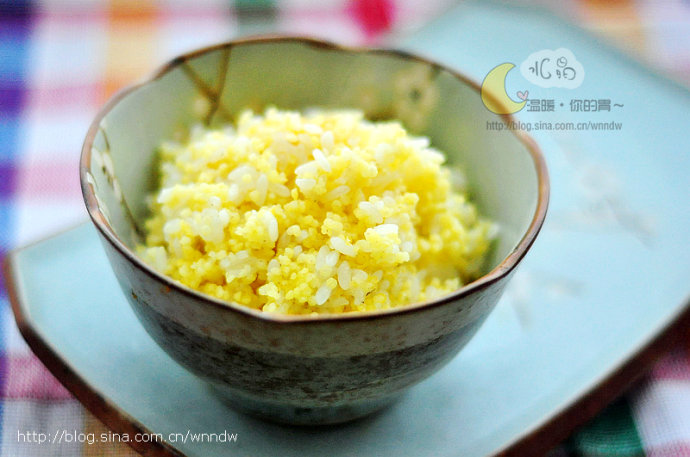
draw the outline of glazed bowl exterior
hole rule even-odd
[[[268,419],[295,424],[320,424],[342,422],[376,411],[447,363],[472,337],[495,306],[516,266],[531,246],[543,222],[548,200],[548,182],[544,162],[535,144],[521,133],[486,129],[487,122],[510,120],[484,108],[477,84],[433,62],[398,51],[349,48],[311,39],[291,37],[261,37],[226,43],[184,55],[170,62],[147,81],[122,91],[108,103],[93,122],[82,151],[81,182],[87,209],[99,233],[116,277],[134,311],[150,335],[171,357],[214,387],[233,407]],[[487,274],[451,294],[432,301],[378,312],[319,316],[290,316],[265,313],[203,295],[155,271],[136,256],[136,245],[142,240],[142,222],[147,215],[146,198],[156,187],[156,149],[165,139],[182,138],[191,124],[223,125],[247,107],[260,111],[268,105],[284,109],[325,108],[359,108],[371,119],[399,119],[412,132],[429,136],[434,145],[465,170],[472,197],[482,213],[500,225],[500,233],[487,261]]]

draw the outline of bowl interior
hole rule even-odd
[[[284,109],[327,108],[358,108],[374,119],[400,119],[411,132],[429,136],[433,145],[445,153],[449,163],[461,165],[467,177],[469,191],[480,212],[500,225],[500,233],[485,267],[488,273],[512,252],[527,232],[537,209],[539,183],[534,161],[525,143],[509,131],[487,130],[487,123],[502,119],[486,109],[475,86],[447,70],[428,62],[396,52],[354,50],[308,40],[294,39],[270,39],[233,43],[176,59],[150,80],[116,97],[104,110],[92,128],[91,159],[85,176],[94,193],[105,221],[126,246],[133,249],[147,213],[146,197],[156,186],[156,148],[165,140],[184,137],[187,128],[194,124],[221,125],[230,121],[245,108],[260,110],[269,105]]]

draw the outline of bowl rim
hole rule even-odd
[[[538,187],[536,208],[529,227],[513,250],[492,270],[473,281],[450,293],[438,298],[382,310],[345,313],[340,314],[296,315],[265,312],[236,303],[219,299],[191,288],[157,271],[147,264],[120,239],[100,209],[94,187],[87,178],[91,167],[92,147],[97,133],[105,116],[124,98],[142,87],[155,81],[189,60],[219,50],[229,50],[235,46],[271,43],[298,43],[331,51],[344,52],[351,54],[381,54],[416,61],[444,71],[480,93],[482,87],[476,81],[431,59],[399,49],[343,45],[331,41],[298,35],[267,34],[236,39],[196,49],[178,56],[165,63],[143,80],[120,89],[100,108],[90,126],[82,146],[79,167],[80,186],[87,211],[93,223],[107,241],[135,267],[171,289],[228,312],[236,313],[270,323],[293,324],[371,320],[392,316],[418,312],[449,303],[469,295],[502,279],[514,270],[534,242],[544,222],[548,206],[550,186],[545,160],[538,145],[533,138],[522,130],[508,129],[525,147],[529,153],[537,174]],[[508,126],[515,118],[509,114],[499,114],[504,123]],[[493,99],[499,105],[503,105],[499,99]]]

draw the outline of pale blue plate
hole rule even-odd
[[[440,60],[481,81],[490,69],[503,62],[521,63],[530,53],[546,48],[568,47],[583,65],[587,77],[578,90],[542,89],[526,84],[516,68],[507,80],[509,91],[529,89],[531,97],[561,100],[596,98],[624,105],[603,113],[520,113],[523,121],[615,121],[624,124],[621,131],[535,133],[548,162],[552,185],[550,214],[540,236],[504,298],[475,339],[444,369],[412,390],[396,405],[365,420],[334,428],[292,428],[273,425],[239,415],[218,402],[200,382],[165,355],[145,333],[122,296],[93,230],[88,224],[14,253],[8,264],[14,282],[13,301],[21,329],[39,356],[96,414],[116,430],[144,429],[169,437],[171,433],[238,433],[237,443],[178,443],[140,445],[140,449],[198,456],[240,455],[247,456],[484,456],[508,449],[514,455],[531,455],[547,449],[618,394],[648,364],[654,352],[667,347],[674,330],[690,321],[687,303],[690,278],[690,156],[687,152],[687,117],[690,106],[690,94],[604,46],[578,30],[547,15],[513,7],[472,3],[461,5],[405,42],[405,46]]]

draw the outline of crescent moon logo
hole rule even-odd
[[[520,102],[513,101],[509,96],[506,91],[505,81],[508,73],[515,65],[512,63],[507,62],[494,67],[486,76],[483,81],[481,87],[481,95],[482,101],[487,109],[497,114],[511,114],[522,110],[526,103],[526,99]]]

